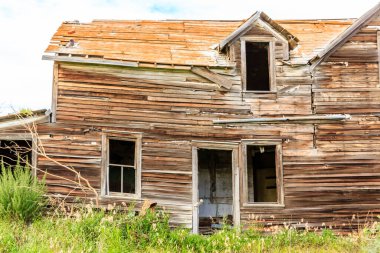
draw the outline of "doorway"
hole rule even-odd
[[[212,146],[203,145],[194,148],[193,153],[193,202],[194,206],[193,211],[193,232],[196,233],[208,234],[220,229],[224,226],[235,226],[239,225],[240,218],[239,211],[239,200],[237,162],[237,148],[220,148]]]

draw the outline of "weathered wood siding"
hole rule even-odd
[[[314,194],[315,201],[321,205],[331,206],[330,212],[337,216],[344,215],[359,215],[363,218],[371,215],[371,211],[375,213],[380,213],[380,143],[379,139],[380,121],[377,116],[380,110],[379,66],[377,28],[371,27],[380,24],[375,19],[350,39],[315,70],[312,89],[313,93],[313,111],[318,114],[325,114],[344,113],[353,115],[352,119],[343,123],[316,125],[316,149],[321,153],[308,162],[305,158],[305,166],[313,168],[313,174],[309,175],[308,181],[315,183],[314,190],[325,193],[322,198]],[[341,220],[347,224],[352,224],[357,220],[347,221]]]
[[[56,123],[39,126],[43,145],[50,156],[63,164],[75,167],[99,192],[101,183],[101,134],[108,130],[126,131],[143,133],[142,142],[142,198],[157,202],[171,214],[173,224],[191,226],[192,210],[192,141],[240,141],[244,139],[283,139],[283,171],[285,207],[267,208],[247,206],[241,203],[241,218],[244,223],[261,222],[270,225],[289,223],[300,225],[333,226],[344,228],[356,227],[358,215],[363,220],[380,213],[380,166],[379,137],[380,125],[377,117],[369,114],[377,112],[378,65],[372,54],[377,54],[375,32],[366,28],[349,42],[348,49],[344,47],[316,70],[313,79],[307,65],[292,65],[282,61],[282,45],[276,45],[276,74],[277,92],[262,93],[242,92],[240,69],[240,41],[235,42],[229,53],[231,61],[236,61],[237,69],[224,68],[211,70],[233,80],[231,91],[217,91],[217,86],[187,69],[181,70],[169,70],[149,68],[135,68],[65,63],[57,64],[55,83],[57,87],[56,106]],[[212,124],[213,119],[237,119],[267,116],[311,115],[316,114],[335,113],[358,113],[350,121],[333,123],[254,124],[222,126]],[[90,193],[75,189],[73,184],[59,178],[47,177],[51,192],[66,194],[70,192],[78,196],[89,196]],[[47,159],[39,158],[38,165],[61,176],[75,178],[74,173],[69,173]],[[366,57],[356,56],[351,50],[354,40],[365,53]],[[103,197],[101,203],[112,203],[126,200]]]

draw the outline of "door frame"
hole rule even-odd
[[[192,231],[195,235],[199,233],[199,199],[198,176],[198,150],[201,149],[224,150],[232,151],[232,174],[233,178],[232,183],[233,207],[233,223],[234,227],[240,227],[240,196],[239,192],[240,186],[239,178],[240,173],[239,162],[239,142],[224,142],[202,141],[192,141]]]

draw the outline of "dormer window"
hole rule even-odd
[[[241,38],[242,52],[242,67],[243,89],[244,91],[261,92],[268,92],[275,91],[275,85],[274,46],[274,41],[269,38],[268,39],[262,38],[258,39],[246,38]]]

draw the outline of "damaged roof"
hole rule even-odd
[[[144,20],[126,21],[110,20],[95,20],[90,23],[68,22],[63,22],[52,38],[48,47],[45,52],[68,58],[80,58],[87,62],[100,63],[99,60],[122,65],[117,62],[144,63],[189,66],[208,66],[231,67],[235,64],[229,60],[226,54],[219,52],[220,43],[224,41],[249,20],[235,21],[183,20],[150,21]],[[298,46],[291,52],[292,59],[298,61],[306,63],[325,48],[333,40],[353,23],[354,19],[334,20],[284,20],[274,21],[267,19],[271,22],[271,26],[278,30],[283,29],[282,33],[287,35],[298,42]],[[56,59],[45,55],[44,59]]]
[[[9,128],[21,127],[32,123],[46,123],[50,121],[50,114],[51,114],[50,110],[42,109],[41,110],[37,110],[24,112],[14,113],[6,115],[0,116],[0,130],[3,130]]]

